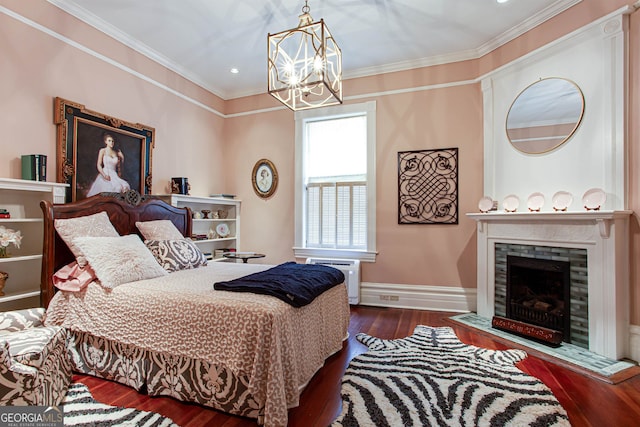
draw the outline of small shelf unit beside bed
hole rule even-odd
[[[240,210],[241,202],[235,199],[216,197],[206,197],[176,194],[158,196],[166,202],[176,207],[186,207],[190,208],[194,216],[192,228],[192,237],[194,241],[208,258],[214,261],[230,261],[222,256],[222,251],[232,249],[240,251]],[[208,211],[208,218],[200,218],[204,210]],[[221,235],[218,231],[229,230]]]
[[[20,230],[22,238],[20,248],[16,248],[12,243],[6,248],[10,256],[6,258],[0,258],[0,270],[9,274],[4,290],[4,295],[0,297],[0,311],[6,311],[37,307],[41,306],[40,273],[42,260],[43,240],[43,220],[39,205],[41,200],[48,200],[54,203],[64,203],[67,184],[5,178],[0,178],[0,208],[8,210],[11,218],[0,218],[0,225],[12,230]]]

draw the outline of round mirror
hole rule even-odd
[[[539,154],[553,150],[568,140],[576,130],[581,122],[584,111],[584,97],[580,89],[574,82],[560,78],[546,78],[533,83],[522,91],[514,101],[509,110],[506,122],[506,130],[508,139],[515,148],[522,152],[530,154]]]

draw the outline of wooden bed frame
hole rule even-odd
[[[43,257],[41,275],[41,306],[47,308],[56,290],[53,284],[53,274],[62,267],[74,261],[75,258],[65,243],[57,233],[54,226],[55,219],[70,218],[97,213],[103,211],[107,213],[111,222],[120,235],[133,234],[141,234],[135,225],[137,221],[164,219],[170,219],[184,236],[190,236],[192,231],[192,219],[190,209],[174,207],[155,197],[146,195],[140,195],[136,190],[131,190],[125,193],[102,193],[77,202],[62,204],[54,204],[49,201],[42,201],[40,204],[44,217]]]

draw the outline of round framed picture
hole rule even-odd
[[[274,194],[278,183],[278,177],[276,169],[272,162],[266,159],[260,159],[255,165],[252,172],[252,181],[254,190],[259,197],[263,198],[267,198]]]

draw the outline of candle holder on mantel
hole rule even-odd
[[[211,212],[212,211],[208,210],[204,209],[206,210],[201,210],[202,216],[203,214],[203,219],[209,219],[209,215]]]

